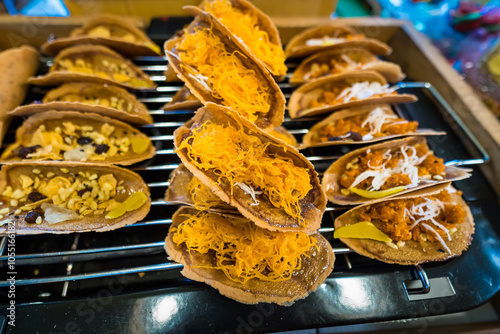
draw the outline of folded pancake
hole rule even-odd
[[[124,89],[120,87],[108,84],[85,82],[73,82],[66,83],[57,88],[50,90],[45,96],[42,101],[38,101],[31,104],[20,106],[9,113],[10,115],[19,116],[24,116],[46,111],[54,110],[61,111],[74,111],[89,112],[111,117],[135,124],[152,124],[153,120],[146,106],[137,100],[135,96]]]
[[[290,40],[285,49],[285,54],[287,58],[305,57],[318,52],[323,51],[353,47],[366,49],[377,55],[389,55],[392,51],[391,47],[384,43],[375,39],[369,38],[357,32],[352,28],[340,25],[334,21],[332,24],[318,26],[306,30],[296,35]]]
[[[398,82],[405,78],[405,75],[398,64],[386,61],[382,61],[368,50],[360,48],[348,48],[344,49],[337,49],[316,53],[302,61],[298,67],[294,71],[292,76],[289,81],[294,84],[300,84],[331,74],[338,74],[358,70],[368,70],[378,72],[389,82]]]
[[[339,216],[335,221],[335,236],[359,254],[388,263],[394,263],[404,265],[415,265],[428,262],[443,261],[458,256],[467,249],[471,242],[474,231],[474,224],[473,217],[469,208],[461,196],[461,192],[454,190],[448,183],[409,194],[405,196],[356,207]]]
[[[199,109],[194,117],[174,132],[174,143],[177,153],[184,164],[197,178],[225,202],[235,207],[245,216],[259,226],[270,230],[311,232],[319,228],[326,205],[326,198],[320,185],[313,165],[293,147],[275,138],[261,130],[247,120],[239,116],[231,109],[209,103],[206,107]]]
[[[201,10],[211,13],[218,20],[230,30],[230,32],[239,38],[255,57],[264,63],[267,69],[276,77],[285,77],[287,70],[285,63],[285,55],[282,46],[278,30],[270,18],[248,1],[244,0],[204,0],[198,8],[189,6],[182,7],[194,16]]]
[[[169,180],[169,185],[165,194],[165,199],[167,202],[188,205],[193,207],[198,210],[204,211],[209,210],[213,211],[228,212],[235,214],[238,214],[238,210],[220,199],[209,187],[205,185],[197,178],[181,163],[171,174]]]
[[[140,176],[129,170],[110,165],[96,164],[86,164],[71,162],[15,162],[2,166],[0,173],[0,234],[9,233],[9,227],[14,223],[16,234],[65,233],[94,231],[101,232],[116,229],[136,222],[144,218],[149,211],[151,202],[148,188]]]
[[[272,136],[278,139],[283,141],[287,144],[296,148],[300,147],[295,136],[282,126],[281,126],[274,128],[270,128],[263,130]]]
[[[39,66],[39,52],[34,48],[27,46],[18,47],[6,50],[0,53],[0,87],[0,146],[12,119],[8,112],[20,105],[25,98],[28,87],[27,79],[35,74]]]
[[[275,127],[281,125],[284,117],[285,99],[283,94],[270,74],[261,62],[254,57],[239,40],[232,35],[229,30],[209,13],[201,12],[185,30],[183,35],[170,40],[165,43],[165,49],[169,60],[169,64],[178,74],[192,93],[204,104],[211,102],[230,107],[261,128]]]
[[[177,110],[183,110],[187,109],[188,110],[201,108],[202,104],[198,98],[192,94],[190,90],[186,86],[182,86],[174,95],[171,101],[165,104],[162,109],[166,111]]]
[[[370,71],[352,71],[352,72],[330,75],[311,81],[301,86],[292,93],[288,105],[288,110],[291,118],[295,118],[330,113],[336,110],[367,105],[378,104],[391,104],[413,102],[417,101],[416,95],[408,94],[400,94],[396,93],[397,87],[390,87],[382,76],[376,72]]]
[[[23,160],[41,160],[93,162],[99,162],[114,164],[128,165],[151,158],[155,155],[155,150],[149,138],[138,130],[123,122],[96,114],[67,111],[49,111],[43,113],[39,113],[27,118],[17,130],[15,142],[7,147],[0,158],[0,163],[7,163]]]
[[[418,125],[418,121],[408,121],[397,116],[392,109],[390,105],[369,105],[360,107],[346,109],[332,114],[325,119],[316,124],[304,135],[302,148],[313,147],[350,144],[366,144],[399,137],[418,135],[444,135],[446,132],[440,132],[429,129],[417,129]]]
[[[161,55],[161,50],[145,33],[129,23],[122,17],[106,14],[101,14],[90,19],[81,27],[73,30],[68,37],[59,38],[50,40],[41,46],[41,51],[48,55],[53,56],[63,49],[74,46],[83,44],[102,45],[106,46],[124,55],[133,56],[157,56]]]
[[[181,208],[174,214],[165,247],[170,259],[183,264],[185,268],[180,272],[187,278],[205,283],[218,290],[223,295],[242,303],[251,304],[262,302],[275,303],[288,306],[297,300],[306,297],[324,282],[333,269],[335,257],[329,242],[317,232],[310,235],[299,232],[274,232],[257,227],[250,221],[240,216],[223,215],[209,212],[201,212],[188,208]]]
[[[79,45],[64,49],[54,59],[54,63],[47,74],[29,79],[29,83],[42,86],[53,86],[68,82],[86,81],[104,83],[115,84],[129,89],[142,90],[148,90],[156,88],[155,83],[144,72],[131,62],[105,46],[85,44],[86,45]]]
[[[372,202],[382,198],[387,198],[402,195],[406,193],[431,186],[470,177],[469,170],[451,166],[445,166],[443,160],[435,156],[428,146],[424,137],[409,137],[402,139],[394,140],[365,147],[346,154],[336,161],[325,171],[322,182],[322,186],[326,193],[328,199],[333,203],[343,205],[355,205]]]

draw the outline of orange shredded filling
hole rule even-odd
[[[274,232],[258,227],[250,221],[243,218],[228,218],[207,212],[200,212],[195,215],[187,215],[187,219],[177,226],[172,228],[172,238],[174,243],[178,245],[184,244],[192,257],[192,252],[203,254],[214,254],[214,261],[213,266],[194,266],[199,268],[221,269],[229,280],[245,284],[248,280],[255,278],[264,281],[277,282],[289,280],[295,271],[302,267],[302,256],[310,257],[307,253],[314,247],[318,248],[316,238],[305,233],[285,232]]]
[[[197,178],[193,177],[189,183],[187,187],[192,199],[196,209],[201,211],[208,210],[213,207],[227,207],[228,205],[221,200],[214,194],[210,188],[206,186]]]
[[[182,41],[177,46],[184,69],[194,76],[200,75],[206,78],[206,82],[214,98],[220,100],[223,105],[233,108],[242,116],[255,123],[259,116],[269,113],[271,96],[268,88],[259,78],[254,70],[246,68],[239,57],[247,57],[238,51],[231,53],[226,50],[225,45],[217,35],[210,29],[198,28],[195,33],[190,34],[186,32]]]
[[[321,128],[319,135],[320,135],[320,142],[327,142],[332,137],[337,137],[345,135],[350,131],[355,132],[363,136],[370,133],[370,125],[366,124],[363,128],[362,125],[366,118],[365,114],[338,120],[335,124],[328,124]],[[380,137],[389,135],[409,133],[413,132],[418,128],[418,121],[410,121],[406,122],[406,120],[402,118],[396,118],[382,125],[381,132],[373,133],[373,137]]]
[[[312,188],[308,169],[296,166],[293,159],[269,152],[268,148],[278,145],[270,142],[264,144],[257,135],[244,133],[243,128],[215,124],[209,121],[196,130],[180,144],[178,150],[186,149],[188,156],[193,164],[201,170],[208,171],[218,176],[218,184],[229,183],[232,195],[236,182],[241,182],[257,191],[262,191],[264,195],[274,207],[281,208],[289,215],[297,219],[302,226],[308,224],[301,215],[301,209],[299,201],[305,197]]]
[[[250,11],[233,7],[231,1],[225,0],[214,0],[205,2],[204,10],[211,13],[221,22],[235,35],[239,37],[249,48],[255,56],[266,64],[273,74],[278,76],[286,74],[287,68],[285,65],[285,57],[284,52],[280,45],[271,43],[268,33],[261,29],[258,18]]]
[[[340,183],[344,188],[349,188],[356,178],[365,171],[370,169],[372,170],[383,166],[389,169],[394,168],[403,157],[400,150],[393,152],[390,159],[384,159],[384,153],[388,150],[372,150],[360,156],[358,160],[353,164],[351,164],[352,168],[346,169],[341,176]],[[431,151],[426,158],[417,166],[419,178],[426,175],[432,176],[437,175],[441,176],[445,175],[445,167],[443,159],[436,157]],[[392,174],[389,178],[379,189],[384,190],[400,186],[411,184],[410,178],[405,174]],[[416,156],[421,157],[429,152],[428,145],[419,143],[413,146],[416,150]],[[356,188],[366,190],[372,185],[373,177],[369,177],[357,185]],[[410,154],[411,148],[407,148],[406,153]]]
[[[434,235],[424,228],[420,223],[425,223],[431,226],[434,226],[430,220],[423,220],[410,230],[410,228],[414,223],[405,212],[405,208],[410,211],[413,206],[426,202],[424,198],[414,198],[412,199],[404,199],[374,204],[365,207],[360,214],[359,221],[369,221],[395,241],[399,241],[412,240],[422,242],[427,240],[433,242],[437,241]],[[451,203],[451,198],[448,190],[444,190],[438,194],[426,197],[431,200],[440,200],[444,205],[439,214],[439,215],[433,219],[451,231],[458,225],[465,221],[466,213],[464,209],[461,205]],[[436,227],[435,230],[445,241],[447,236],[444,230]]]

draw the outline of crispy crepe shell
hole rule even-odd
[[[92,18],[85,23],[82,27],[74,29],[71,33],[69,37],[58,38],[54,40],[44,43],[41,47],[42,52],[48,55],[53,56],[63,49],[77,45],[87,44],[98,45],[104,45],[124,55],[133,56],[158,56],[162,55],[146,45],[155,45],[153,41],[142,31],[134,26],[126,23],[125,18],[107,14],[103,14]],[[111,26],[116,26],[127,31],[134,36],[137,41],[132,42],[116,37],[100,37],[87,35],[90,30],[99,26]]]
[[[332,112],[341,109],[376,104],[391,104],[415,102],[418,99],[413,94],[392,94],[381,96],[370,97],[365,99],[357,100],[319,107],[313,108],[308,107],[311,101],[320,97],[323,90],[332,85],[342,85],[346,82],[350,84],[367,81],[372,82],[378,82],[382,85],[388,84],[384,78],[376,72],[370,71],[354,71],[344,73],[325,76],[309,82],[301,86],[292,93],[288,105],[289,114],[291,118],[296,118],[323,114]]]
[[[192,22],[187,29],[187,33],[194,33],[197,27],[210,28],[224,43],[229,53],[237,52],[236,53],[247,68],[252,69],[261,81],[263,86],[269,91],[271,98],[270,105],[270,109],[268,113],[260,115],[255,124],[261,128],[275,127],[279,126],[283,122],[286,99],[273,78],[261,61],[257,59],[250,53],[249,49],[230,33],[228,29],[217,20],[209,13],[205,12],[201,12]],[[197,81],[187,74],[181,65],[176,46],[182,39],[182,37],[176,37],[165,42],[165,52],[167,55],[169,63],[169,68],[172,67],[191,92],[205,105],[210,102],[222,105],[223,101],[212,96],[212,93]]]
[[[174,94],[171,101],[165,104],[162,109],[166,111],[177,110],[189,110],[196,109],[200,108],[203,104],[196,98],[186,86],[182,86],[177,93]]]
[[[191,161],[187,154],[187,148],[176,152],[186,167],[204,184],[212,189],[214,193],[227,203],[237,208],[242,215],[255,222],[257,226],[274,231],[312,232],[319,228],[326,205],[326,197],[319,183],[316,171],[311,163],[293,147],[257,128],[254,124],[238,115],[231,109],[210,103],[203,108],[199,109],[192,119],[175,131],[174,136],[174,145],[177,149],[183,141],[196,129],[209,120],[216,124],[227,124],[233,127],[237,124],[242,124],[245,133],[252,133],[265,143],[275,143],[267,149],[268,153],[287,157],[293,159],[295,165],[309,170],[310,181],[313,188],[309,192],[306,197],[300,200],[299,204],[302,210],[302,216],[308,224],[302,227],[296,219],[289,216],[283,209],[274,207],[264,195],[256,195],[256,199],[261,203],[257,206],[251,205],[255,202],[238,187],[234,187],[232,196],[229,182],[223,179],[221,185],[217,184],[218,176],[211,171],[204,171],[197,168]]]
[[[260,302],[274,303],[285,306],[289,306],[297,300],[305,298],[322,284],[332,271],[335,259],[334,253],[328,241],[316,231],[314,235],[318,241],[319,250],[309,252],[309,257],[302,256],[302,269],[289,280],[281,282],[267,282],[254,278],[243,284],[229,280],[221,270],[215,269],[200,268],[196,266],[214,266],[214,256],[202,254],[194,251],[189,252],[184,244],[176,245],[171,238],[173,233],[169,232],[165,244],[166,251],[170,259],[185,265],[181,273],[186,277],[193,280],[203,282],[218,290],[224,296],[246,304],[256,304]],[[172,227],[176,227],[187,218],[183,215],[187,213],[197,213],[194,209],[184,207],[179,209],[172,217]]]
[[[457,231],[451,234],[452,241],[444,240],[452,253],[442,252],[442,245],[438,242],[431,242],[427,241],[423,243],[411,240],[405,241],[404,246],[398,246],[397,249],[391,247],[382,242],[368,239],[340,238],[340,240],[357,253],[364,256],[384,262],[405,265],[414,265],[429,262],[443,261],[458,256],[467,249],[471,242],[474,231],[474,221],[470,209],[461,196],[456,193],[451,193],[451,201],[463,207],[466,213],[465,221],[461,224],[457,224]],[[359,222],[358,216],[361,210],[369,204],[365,204],[354,208],[336,218],[334,225],[337,228]],[[404,196],[377,202],[389,202],[404,199],[417,198],[436,194],[447,188],[451,183],[447,183],[433,187],[420,190]]]
[[[39,66],[39,52],[34,48],[27,46],[20,46],[22,47],[9,49],[0,53],[0,78],[0,146],[11,122],[12,118],[7,113],[22,103],[25,97],[28,87],[27,79],[35,74]]]
[[[91,231],[102,232],[113,230],[128,225],[132,224],[143,219],[148,213],[150,209],[151,203],[150,195],[148,187],[139,175],[129,170],[110,165],[96,164],[85,164],[73,162],[15,162],[7,165],[3,165],[0,174],[0,195],[8,185],[20,185],[18,176],[22,174],[35,178],[38,174],[33,173],[33,169],[38,169],[43,175],[52,172],[57,176],[59,175],[63,176],[68,175],[60,170],[65,167],[71,173],[76,174],[87,171],[98,175],[113,174],[118,181],[124,180],[123,184],[126,191],[115,197],[118,201],[123,202],[130,194],[141,191],[148,197],[148,201],[138,209],[126,213],[118,218],[110,219],[105,219],[106,213],[99,215],[87,216],[50,225],[45,220],[40,224],[29,224],[25,222],[24,217],[28,212],[24,211],[15,218],[13,212],[18,208],[8,205],[4,199],[5,204],[0,207],[4,208],[6,207],[11,210],[12,214],[4,215],[4,218],[9,218],[15,220],[16,234],[21,235],[47,233],[60,234],[64,234],[76,232],[87,232]],[[0,226],[0,234],[10,233],[7,225]]]
[[[187,205],[192,207],[194,206],[194,202],[190,193],[187,188],[189,183],[194,177],[192,173],[187,169],[185,165],[181,164],[171,173],[169,180],[169,185],[166,191],[165,195],[165,199],[167,202]],[[231,213],[235,214],[239,214],[237,209],[224,202],[220,199],[220,204],[212,207],[207,211],[214,211]]]
[[[359,115],[368,113],[378,107],[391,111],[392,114],[395,114],[389,105],[370,105],[368,106],[363,106],[355,108],[351,108],[339,111],[332,114],[325,119],[317,123],[312,127],[308,131],[304,136],[301,148],[329,146],[334,145],[349,145],[373,143],[386,140],[409,136],[420,136],[441,135],[445,135],[445,132],[436,131],[432,129],[417,129],[416,131],[403,134],[396,134],[377,137],[367,140],[356,141],[342,140],[322,142],[320,140],[320,131],[326,126],[330,124],[334,124],[339,120],[352,117]]]
[[[380,199],[374,199],[364,198],[353,193],[347,195],[341,194],[340,178],[348,163],[357,157],[363,154],[369,149],[373,151],[381,149],[394,151],[405,145],[412,146],[418,143],[426,143],[425,137],[407,137],[409,138],[398,139],[372,145],[358,149],[344,155],[333,163],[324,173],[322,181],[322,187],[326,194],[329,201],[335,204],[344,205],[356,205],[376,202]],[[404,190],[386,197],[385,198],[400,196],[421,189],[436,185],[464,179],[470,177],[469,170],[453,166],[445,166],[445,175],[442,180],[421,180],[417,187]]]
[[[406,75],[402,71],[401,67],[395,63],[380,60],[368,50],[359,48],[344,48],[340,49],[335,49],[314,54],[302,61],[293,73],[292,77],[288,80],[293,84],[301,84],[313,80],[304,78],[311,70],[311,66],[314,64],[330,64],[330,62],[334,57],[338,57],[345,55],[349,58],[353,57],[359,61],[356,61],[362,64],[362,68],[351,69],[347,68],[340,73],[349,72],[355,70],[365,70],[378,72],[380,74],[389,82],[398,82],[404,79]]]
[[[98,83],[84,82],[73,82],[71,83],[66,83],[48,92],[43,99],[43,103],[35,103],[18,107],[8,114],[15,116],[25,116],[53,110],[60,111],[78,111],[98,114],[110,117],[134,124],[152,124],[153,120],[146,106],[137,100],[135,96],[119,86]],[[93,105],[82,102],[70,102],[58,101],[57,99],[66,94],[86,94],[87,92],[99,96],[104,94],[122,99],[134,106],[131,112],[110,107],[106,107],[101,105]]]
[[[102,45],[88,45],[79,45],[64,49],[54,59],[54,64],[57,64],[61,60],[67,58],[80,58],[84,55],[88,55],[92,57],[96,55],[103,55],[107,57],[118,59],[123,63],[142,80],[144,80],[148,85],[147,87],[139,86],[134,86],[130,84],[92,74],[62,70],[54,71],[50,71],[45,75],[34,77],[32,77],[27,81],[31,84],[43,86],[54,86],[62,83],[83,81],[103,83],[114,84],[126,88],[136,90],[151,90],[156,88],[156,84],[139,68],[130,61],[124,58],[119,54],[112,50]]]
[[[300,146],[295,137],[295,136],[282,126],[280,126],[273,129],[266,129],[264,130],[265,132],[279,140],[283,141],[289,145],[290,145],[296,148],[299,148]]]
[[[97,162],[105,164],[109,164],[130,165],[150,158],[155,155],[155,149],[148,137],[136,129],[127,124],[112,118],[106,117],[96,114],[75,112],[73,111],[50,111],[36,114],[26,119],[23,123],[16,131],[16,138],[15,142],[5,149],[0,158],[0,163],[9,163],[15,161],[21,161],[22,159],[16,155],[8,157],[9,153],[20,145],[28,147],[33,135],[40,125],[45,124],[47,128],[57,126],[63,127],[63,122],[74,121],[81,125],[93,125],[94,128],[99,128],[106,123],[115,127],[115,137],[117,132],[127,132],[130,134],[135,134],[134,137],[145,139],[149,141],[148,148],[142,153],[138,154],[133,152],[131,147],[126,156],[122,156],[118,155],[103,161],[90,161],[87,163]],[[27,159],[25,160],[33,161],[37,159]]]
[[[343,48],[354,47],[367,49],[377,55],[387,55],[392,52],[392,48],[388,45],[378,40],[366,37],[362,40],[350,40],[332,45],[322,45],[312,46],[306,45],[306,40],[321,38],[325,36],[334,37],[347,33],[353,35],[358,33],[354,29],[345,26],[341,26],[337,23],[335,23],[314,27],[306,30],[294,36],[288,43],[285,49],[285,54],[287,58],[295,58],[308,56],[317,52],[322,51],[338,49]]]
[[[248,1],[244,0],[230,0],[233,7],[241,11],[250,13],[257,18],[259,27],[262,31],[266,32],[269,38],[269,42],[282,48],[282,44],[278,30],[274,23],[269,16],[264,13]],[[183,9],[187,11],[190,15],[195,16],[201,11],[205,11],[205,7],[207,2],[214,2],[211,0],[203,0],[201,4],[197,7],[191,6],[184,6]],[[263,62],[268,71],[271,72],[278,82],[284,79],[284,75],[279,75],[272,70],[271,66]],[[257,58],[250,48],[247,49],[254,54],[254,57]],[[247,45],[243,41],[243,44]]]

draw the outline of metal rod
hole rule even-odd
[[[80,234],[76,234],[74,240],[70,250],[75,251],[77,248],[80,236]],[[69,285],[69,281],[66,281],[64,284],[63,289],[61,295],[62,297],[66,297]],[[67,265],[66,271],[66,275],[71,275],[72,270],[73,266],[73,262],[69,262]]]

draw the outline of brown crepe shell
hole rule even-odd
[[[292,77],[288,80],[293,84],[300,84],[313,80],[311,79],[306,79],[305,75],[309,73],[313,64],[330,64],[331,60],[342,55],[345,55],[349,58],[354,57],[357,61],[357,62],[362,64],[362,67],[357,69],[346,69],[342,72],[349,72],[355,70],[365,70],[379,72],[389,82],[398,82],[404,79],[405,75],[398,64],[380,60],[368,50],[359,48],[345,48],[340,49],[335,49],[314,54],[302,61],[293,73]]]
[[[261,81],[265,89],[269,91],[271,98],[270,105],[270,109],[268,113],[260,115],[255,124],[261,128],[275,127],[279,126],[283,122],[286,99],[273,78],[260,60],[256,59],[250,52],[247,47],[231,34],[228,29],[217,20],[209,13],[205,12],[201,12],[192,22],[187,29],[187,33],[194,33],[196,27],[211,28],[214,34],[221,38],[229,53],[237,52],[235,54],[239,56],[242,62],[247,68],[252,69]],[[209,102],[223,105],[223,100],[217,99],[199,83],[188,75],[181,65],[176,46],[182,39],[182,37],[178,37],[173,39],[166,41],[164,46],[169,62],[169,68],[172,67],[191,92],[205,105]]]
[[[165,104],[162,109],[166,111],[177,110],[183,110],[188,109],[188,110],[201,108],[202,104],[191,92],[186,86],[182,86],[177,93],[174,94],[171,101]]]
[[[329,146],[334,145],[349,145],[373,143],[390,139],[408,136],[419,136],[442,135],[447,134],[444,132],[436,131],[432,129],[417,129],[416,131],[403,134],[396,134],[377,137],[368,140],[354,141],[342,140],[322,142],[320,140],[320,132],[326,125],[333,124],[342,119],[353,117],[358,115],[368,113],[378,107],[382,108],[388,111],[388,113],[395,114],[389,105],[370,105],[360,107],[347,109],[336,112],[332,114],[325,119],[317,123],[312,127],[308,131],[304,136],[301,148]]]
[[[285,306],[289,306],[297,300],[305,298],[322,284],[332,271],[335,259],[333,251],[327,240],[317,232],[313,235],[318,241],[319,250],[307,252],[309,256],[302,256],[302,268],[289,280],[281,282],[267,282],[254,278],[243,284],[229,280],[221,270],[216,269],[200,268],[200,266],[213,266],[214,256],[202,254],[194,251],[188,252],[184,244],[180,246],[175,244],[172,239],[170,231],[166,239],[165,248],[170,259],[185,265],[181,273],[186,277],[193,280],[203,282],[218,290],[224,296],[246,304],[256,304],[260,302],[274,303]],[[176,227],[186,219],[185,213],[196,213],[196,210],[184,207],[179,209],[172,217],[172,227]]]
[[[171,174],[169,180],[169,185],[166,191],[165,195],[165,199],[167,202],[187,205],[194,206],[194,202],[190,193],[187,188],[189,183],[194,177],[192,173],[181,163]],[[220,204],[211,207],[209,211],[229,212],[231,213],[238,214],[238,210],[226,203],[220,200]]]
[[[248,1],[244,0],[230,0],[233,7],[238,9],[243,12],[251,13],[253,17],[256,17],[258,21],[258,26],[260,30],[266,32],[269,38],[269,43],[282,47],[280,36],[277,28],[274,23],[269,16],[264,13]],[[211,2],[215,2],[212,0],[203,0],[201,4],[197,7],[189,6],[184,6],[183,9],[187,11],[190,15],[195,16],[201,11],[204,11],[206,3]],[[264,62],[265,67],[276,77],[279,82],[285,77],[279,75],[272,70],[272,66]],[[249,47],[250,52],[255,55]]]
[[[353,193],[345,195],[340,192],[340,178],[348,163],[358,156],[365,153],[369,149],[373,151],[382,149],[386,150],[390,149],[394,151],[405,145],[412,146],[418,143],[426,143],[425,137],[407,137],[409,138],[398,139],[361,148],[344,155],[333,163],[324,173],[322,181],[322,186],[327,196],[328,200],[335,204],[344,205],[356,205],[376,202],[381,199],[374,199],[364,198]],[[464,179],[470,177],[469,170],[453,166],[446,166],[443,180],[421,180],[417,187],[404,190],[386,197],[387,198],[399,196],[424,188],[453,181]]]
[[[134,86],[130,84],[92,74],[62,70],[50,71],[45,75],[30,78],[28,81],[31,84],[43,86],[54,86],[62,83],[84,81],[113,84],[126,88],[136,90],[151,90],[156,88],[156,84],[139,68],[130,61],[124,58],[119,54],[112,50],[102,45],[91,45],[87,44],[74,46],[63,50],[54,58],[54,66],[61,60],[67,58],[82,58],[82,56],[87,55],[92,58],[96,55],[103,55],[110,58],[119,59],[120,63],[125,64],[132,72],[136,74],[138,78],[147,82],[148,86]]]
[[[310,46],[306,45],[306,40],[320,38],[327,36],[339,36],[343,34],[358,34],[354,29],[345,26],[341,26],[337,23],[331,23],[333,24],[322,25],[308,29],[294,36],[288,43],[285,49],[285,55],[289,58],[304,57],[316,53],[316,52],[351,47],[355,47],[367,49],[377,55],[387,55],[392,52],[392,48],[388,45],[378,40],[366,37],[362,40],[350,40],[332,45],[320,46]]]
[[[16,155],[9,156],[11,151],[21,145],[28,147],[34,133],[41,124],[46,124],[46,128],[52,128],[56,126],[62,126],[63,122],[73,121],[83,125],[92,125],[97,128],[107,123],[115,127],[115,131],[126,132],[130,134],[135,134],[134,137],[149,139],[148,137],[136,129],[125,123],[114,119],[96,114],[88,113],[83,113],[71,111],[50,111],[36,114],[26,119],[23,123],[16,131],[16,138],[15,142],[5,149],[0,159],[0,163],[9,163],[15,161],[24,160]],[[106,164],[130,165],[150,158],[155,155],[155,149],[150,141],[149,146],[143,153],[137,154],[130,148],[129,152],[124,156],[116,156],[104,161],[99,161],[99,163]],[[88,161],[83,163],[92,163],[92,161]],[[36,159],[24,159],[31,161]]]
[[[404,265],[414,265],[429,262],[443,261],[458,256],[467,249],[471,242],[474,231],[474,221],[470,209],[460,195],[456,193],[451,193],[451,201],[461,206],[465,209],[466,215],[465,221],[461,224],[457,224],[457,231],[453,233],[451,241],[445,240],[445,242],[450,249],[452,253],[438,251],[443,246],[438,242],[431,242],[427,241],[423,243],[411,240],[405,241],[404,246],[398,246],[397,249],[391,247],[382,242],[368,239],[340,238],[340,240],[357,253],[367,257],[388,263],[392,263]],[[334,225],[337,228],[359,222],[358,216],[360,211],[369,204],[365,204],[354,208],[336,218]],[[437,194],[448,187],[450,183],[420,190],[404,196],[377,202],[379,203],[415,198]]]
[[[18,107],[10,112],[9,115],[20,116],[24,116],[52,110],[63,111],[77,111],[93,113],[111,117],[130,123],[137,124],[152,124],[153,120],[146,106],[137,100],[135,96],[124,89],[113,85],[87,82],[74,82],[70,83],[66,83],[48,92],[43,99],[43,103],[35,103]],[[89,91],[100,97],[104,94],[122,99],[134,106],[131,112],[110,107],[106,107],[101,105],[93,105],[82,102],[69,102],[59,101],[56,99],[69,93],[80,94],[84,94]]]
[[[129,225],[141,220],[148,214],[151,204],[150,195],[148,187],[139,175],[129,170],[110,165],[96,164],[85,164],[73,162],[15,162],[7,165],[3,165],[0,174],[0,195],[8,185],[20,185],[18,176],[22,174],[35,178],[38,174],[33,173],[33,169],[38,169],[44,175],[51,172],[56,176],[61,175],[68,175],[60,170],[65,167],[69,172],[76,175],[80,172],[88,172],[98,175],[113,174],[118,181],[123,180],[124,192],[116,196],[117,201],[122,202],[133,193],[141,191],[148,197],[148,201],[138,209],[126,213],[118,218],[110,219],[105,219],[106,213],[62,222],[50,225],[44,221],[40,224],[29,224],[25,222],[24,218],[27,213],[26,211],[18,215],[19,218],[15,218],[14,214],[8,214],[3,217],[9,218],[15,221],[16,234],[19,235],[47,233],[60,234],[64,234],[76,232],[87,232],[91,231],[102,232],[116,229],[124,226]],[[2,208],[9,208],[12,213],[18,208],[7,204],[8,201],[3,200]],[[10,233],[7,225],[0,226],[0,234]]]
[[[13,118],[7,113],[21,104],[25,98],[29,86],[27,82],[28,78],[36,74],[39,66],[39,58],[40,54],[35,48],[28,46],[22,46],[17,48],[13,48],[0,52],[0,107],[0,146]]]
[[[183,141],[189,136],[192,131],[208,121],[218,124],[226,124],[230,126],[241,124],[246,133],[252,133],[265,143],[275,143],[266,149],[270,153],[291,158],[296,166],[309,169],[310,181],[313,187],[305,197],[299,201],[302,211],[302,215],[308,226],[301,226],[298,221],[287,214],[284,210],[274,207],[264,195],[256,195],[256,199],[261,203],[256,206],[251,205],[254,201],[238,187],[234,187],[232,196],[228,181],[223,179],[221,185],[217,184],[218,177],[211,171],[204,171],[196,168],[190,159],[185,148],[176,152],[184,164],[203,184],[211,188],[215,194],[225,202],[237,208],[243,216],[253,221],[257,226],[275,231],[313,232],[320,227],[321,221],[326,205],[326,197],[319,183],[316,171],[311,163],[293,147],[257,128],[254,124],[238,115],[231,109],[210,103],[203,108],[199,109],[192,119],[175,131],[174,136],[174,145],[177,149]]]
[[[283,141],[289,145],[290,145],[296,148],[299,148],[300,146],[297,141],[296,137],[285,128],[282,126],[280,126],[273,129],[266,129],[264,130],[265,132],[279,140]]]
[[[74,29],[71,33],[69,37],[58,38],[54,40],[44,43],[41,47],[42,52],[48,55],[53,56],[63,49],[77,45],[87,44],[98,45],[104,45],[124,55],[133,56],[160,56],[161,54],[156,52],[146,44],[155,45],[151,39],[142,31],[130,24],[127,24],[124,18],[112,15],[104,14],[95,17],[86,22],[82,27]],[[101,25],[105,26],[114,25],[126,30],[135,37],[139,41],[133,42],[124,40],[117,37],[98,37],[88,35],[89,30]]]
[[[301,86],[292,93],[288,105],[289,114],[291,118],[295,118],[330,113],[336,110],[367,105],[378,104],[392,104],[413,102],[417,101],[416,95],[408,94],[392,94],[381,96],[370,97],[365,99],[335,104],[321,107],[311,108],[308,107],[311,101],[316,99],[320,96],[322,92],[330,86],[337,85],[342,85],[345,83],[351,84],[361,82],[378,82],[382,85],[388,84],[384,78],[376,72],[372,71],[352,71],[352,72],[330,75],[313,80]]]

